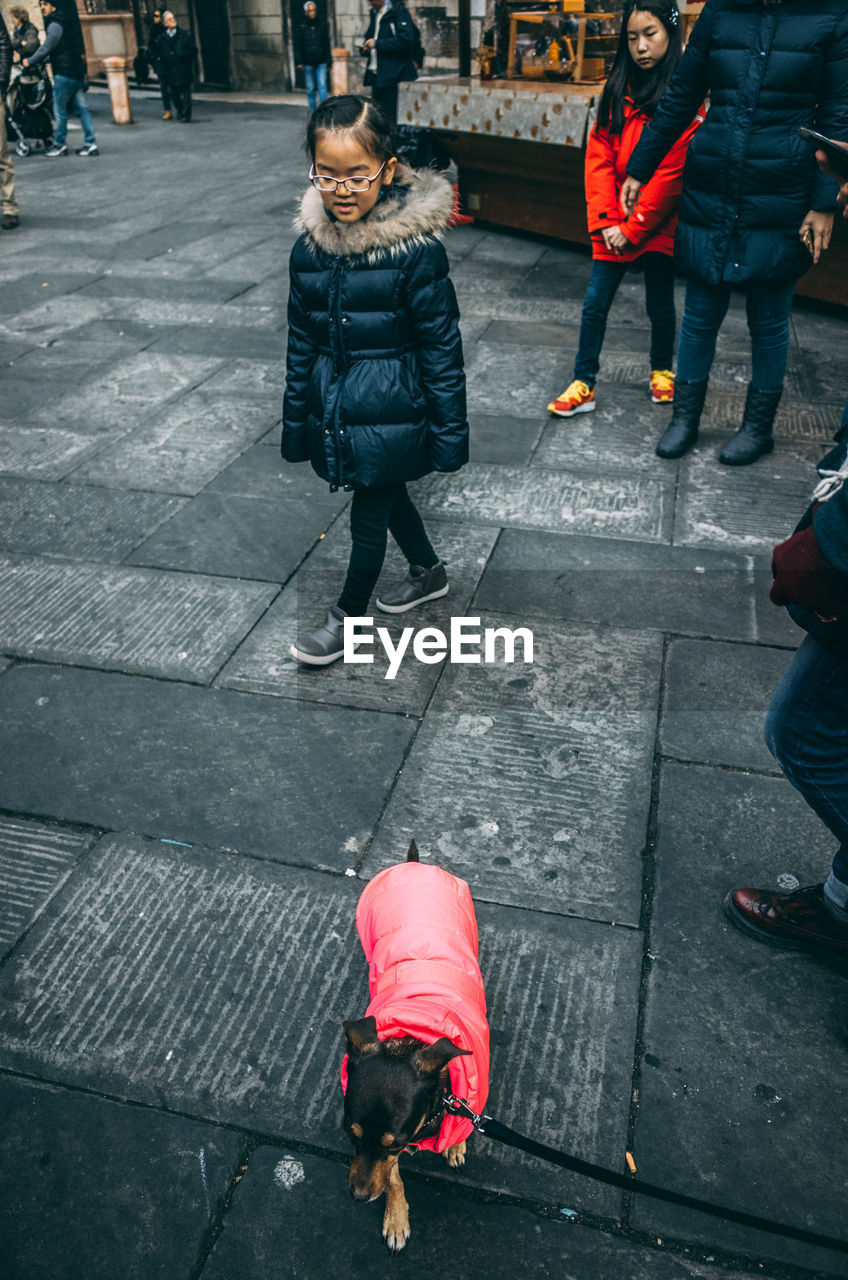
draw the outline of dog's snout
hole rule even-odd
[[[369,1190],[365,1188],[350,1185],[350,1193],[351,1197],[355,1202],[362,1203],[369,1201],[372,1198]]]

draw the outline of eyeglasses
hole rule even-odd
[[[336,192],[339,186],[344,186],[350,193],[361,193],[367,191],[380,175],[385,167],[387,161],[384,161],[377,173],[371,177],[361,176],[339,179],[333,178],[329,176],[315,173],[314,165],[310,168],[309,179],[318,191],[329,192]]]

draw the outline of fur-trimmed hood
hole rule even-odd
[[[342,223],[329,215],[319,192],[311,185],[302,198],[295,225],[315,246],[332,255],[373,257],[382,251],[399,252],[433,237],[441,238],[453,208],[453,188],[444,177],[430,169],[415,170],[399,164],[392,187],[387,189],[387,194],[366,217],[352,224]]]

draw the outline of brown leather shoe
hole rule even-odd
[[[848,926],[837,921],[828,910],[823,895],[823,884],[818,884],[787,894],[778,894],[755,888],[740,888],[727,894],[724,905],[727,916],[740,929],[764,941],[848,960]]]

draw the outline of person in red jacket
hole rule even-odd
[[[704,113],[698,114],[641,193],[638,208],[623,221],[618,199],[626,176],[626,164],[681,58],[682,44],[679,13],[675,0],[638,0],[624,12],[618,48],[600,102],[597,120],[587,139],[585,173],[588,227],[592,240],[593,268],[584,301],[573,381],[547,406],[550,413],[563,417],[595,410],[594,390],[608,314],[618,288],[631,263],[638,262],[644,269],[647,312],[651,323],[650,382],[653,403],[667,403],[674,398],[674,376],[671,370],[676,328],[674,296],[674,238],[686,151]]]

